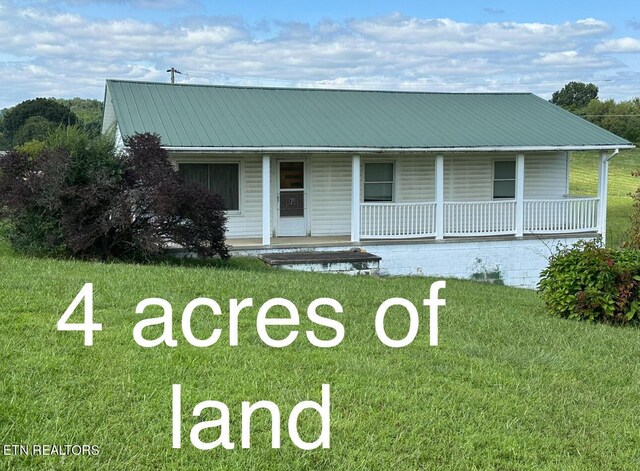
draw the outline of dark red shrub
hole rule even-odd
[[[62,130],[36,155],[31,156],[13,150],[0,161],[0,215],[9,220],[9,239],[17,249],[53,253],[68,253],[76,257],[142,259],[163,253],[170,244],[178,245],[203,257],[218,256],[228,259],[229,253],[225,240],[226,219],[221,198],[213,193],[184,182],[171,166],[167,152],[162,148],[158,137],[150,134],[137,135],[128,140],[126,150],[118,155],[110,145],[89,140],[76,130]]]

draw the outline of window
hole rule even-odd
[[[364,202],[373,202],[377,201],[382,202],[387,201],[389,202],[393,200],[394,170],[394,163],[365,163],[364,170]]]
[[[181,163],[179,166],[179,174],[187,181],[193,182],[215,192],[220,195],[224,202],[227,210],[239,210],[239,163],[230,163],[186,164]]]
[[[515,161],[494,161],[493,199],[515,199],[516,164]]]

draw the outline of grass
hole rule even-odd
[[[420,306],[433,280],[422,278],[373,278],[266,270],[255,261],[240,260],[233,269],[202,266],[146,266],[46,260],[16,256],[4,247],[0,256],[2,283],[0,299],[0,444],[98,444],[99,456],[71,457],[0,456],[0,468],[79,469],[492,469],[637,469],[640,464],[640,404],[639,331],[565,321],[547,317],[535,292],[449,279],[444,295],[448,301],[440,316],[440,347],[429,347],[425,308],[417,341],[403,349],[385,348],[375,337],[374,318],[378,305],[387,298],[401,296]],[[240,315],[239,346],[228,346],[228,299],[252,297],[256,306],[273,297],[287,297],[301,309],[302,331],[312,329],[325,338],[332,338],[332,331],[309,324],[304,313],[311,300],[328,295],[342,302],[346,339],[331,350],[311,347],[302,333],[292,346],[278,350],[264,346],[255,331],[256,308]],[[319,401],[322,383],[331,384],[331,449],[303,451],[292,446],[284,425],[281,450],[271,449],[267,415],[254,416],[251,449],[239,449],[241,401],[273,400],[286,418],[295,404],[306,399]],[[236,449],[203,451],[192,448],[187,434],[197,420],[189,415],[196,402],[220,399],[231,411],[231,439],[237,442]],[[137,302],[148,297],[164,297],[176,310],[173,327],[179,346],[143,349],[133,342],[132,329],[142,316],[134,314]],[[180,332],[180,313],[188,301],[201,295],[218,300],[224,313],[213,323],[224,331],[219,343],[206,349],[189,346]],[[87,280],[94,283],[95,317],[105,328],[96,334],[94,347],[82,347],[82,333],[55,331],[58,318]],[[171,384],[183,385],[183,449],[171,448]],[[320,430],[315,415],[307,414],[300,423],[303,436],[311,442]],[[194,316],[194,333],[202,339],[210,335],[213,321],[202,313]],[[389,335],[403,338],[407,322],[396,313],[389,316]]]
[[[440,316],[440,347],[429,347],[426,308],[420,308],[422,321],[416,341],[404,349],[385,348],[375,337],[374,320],[377,307],[389,297],[405,297],[420,307],[434,280],[416,277],[380,278],[284,272],[268,269],[255,260],[236,259],[230,264],[191,262],[149,266],[49,260],[19,256],[0,243],[0,444],[87,444],[100,446],[99,456],[6,456],[0,447],[0,469],[301,469],[334,470],[438,469],[565,470],[638,469],[640,465],[640,331],[549,318],[536,292],[450,279],[443,293],[447,303]],[[322,383],[331,384],[331,448],[303,452],[290,443],[285,422],[294,405],[304,400],[319,401]],[[301,311],[301,333],[293,345],[278,350],[263,345],[255,329],[257,306],[274,297],[288,297]],[[136,303],[151,296],[169,299],[174,310],[173,330],[179,346],[142,349],[132,339],[133,326],[143,317],[135,313]],[[232,450],[197,451],[189,442],[189,429],[199,421],[216,419],[208,410],[199,420],[190,416],[194,405],[204,400],[219,400],[230,406]],[[81,333],[56,331],[56,322],[86,281],[94,284],[95,321],[104,324],[92,347],[83,347]],[[310,346],[303,332],[312,329],[323,338],[332,338],[332,331],[309,323],[304,312],[313,299],[329,296],[341,302],[346,335],[340,346],[324,350]],[[625,198],[636,182],[625,174],[636,167],[638,152],[618,155],[611,163],[609,223],[619,229],[630,207]],[[254,415],[250,449],[240,449],[240,403],[271,400],[279,406],[283,416],[282,449],[271,449],[269,419],[264,412]],[[216,345],[206,348],[190,347],[181,332],[181,313],[186,303],[200,296],[218,300],[224,313],[214,320],[199,311],[193,318],[194,335],[205,339],[216,326],[224,332]],[[596,159],[576,156],[572,162],[572,193],[589,194],[595,187]],[[255,308],[242,312],[239,323],[239,346],[229,347],[228,299],[253,297]],[[171,447],[171,384],[182,384],[182,449]],[[320,423],[312,413],[301,415],[301,435],[310,442],[319,434]],[[406,335],[407,321],[395,311],[388,316],[388,335],[398,339]],[[288,331],[283,326],[269,331],[273,337],[283,338]],[[160,311],[148,310],[144,317],[160,315]],[[209,432],[204,439],[214,440],[218,434]]]
[[[630,228],[630,215],[632,208],[632,200],[629,195],[634,192],[640,185],[640,178],[632,177],[632,172],[640,169],[640,149],[624,150],[610,161],[608,184],[607,233],[607,245],[613,247],[620,246]],[[576,153],[571,156],[570,167],[570,193],[584,196],[591,195],[597,195],[597,180],[599,159],[597,153]]]

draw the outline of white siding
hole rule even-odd
[[[351,228],[351,156],[315,155],[308,160],[311,184],[308,193],[310,226],[311,236],[346,235],[350,234]]]
[[[396,191],[396,202],[416,202],[435,201],[435,156],[407,156],[396,159],[396,173],[395,177]]]
[[[493,155],[467,156],[445,156],[445,201],[482,201],[493,200],[493,161],[515,159],[515,154],[497,154]],[[525,199],[560,199],[566,194],[567,169],[568,161],[564,152],[555,154],[525,154],[525,176],[524,195]]]
[[[567,184],[568,161],[566,153],[559,153],[550,155],[525,155],[525,178],[524,195],[525,199],[560,199],[566,194]]]
[[[115,112],[112,101],[109,87],[107,87],[105,94],[104,106],[103,121],[102,126],[101,133],[104,134],[111,130],[111,128],[115,123],[117,127]]]
[[[244,158],[241,167],[241,187],[240,185],[241,210],[241,214],[230,214],[228,222],[228,237],[262,237],[262,156],[253,156]]]
[[[492,181],[493,173],[493,160],[497,157],[485,156],[450,156],[444,155],[444,193],[445,201],[483,201],[492,200],[493,185]],[[501,156],[500,158],[511,157],[509,156]]]

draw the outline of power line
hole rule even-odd
[[[181,74],[183,73],[179,71],[173,67],[170,67],[172,68],[166,70],[166,72],[170,72],[171,74],[170,79],[170,83],[173,84],[175,83],[175,74]]]

